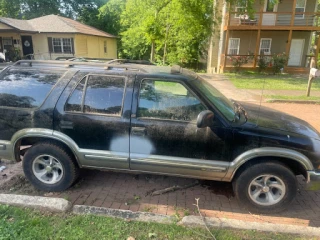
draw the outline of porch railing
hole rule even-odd
[[[296,12],[292,19],[292,12],[256,12],[253,16],[249,17],[246,13],[235,12],[231,12],[226,15],[226,21],[227,25],[232,26],[299,26],[320,27],[320,13],[310,12]]]

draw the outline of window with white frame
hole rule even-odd
[[[228,50],[228,55],[239,55],[240,43],[240,38],[231,38],[229,39]]]
[[[296,4],[295,13],[296,11],[295,18],[304,18],[304,14],[300,14],[304,12],[305,12],[306,0],[297,0]]]
[[[272,39],[270,38],[261,38],[260,43],[260,54],[266,55],[270,55],[271,53],[271,47]]]
[[[72,53],[73,49],[72,48],[72,42],[71,38],[52,38],[53,50],[54,53]]]
[[[237,12],[234,17],[237,18],[239,18],[247,14],[244,13],[246,13],[246,9],[247,1],[245,0],[238,0],[235,7],[235,12]]]

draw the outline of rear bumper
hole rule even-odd
[[[320,190],[320,172],[312,171],[308,171],[307,174],[307,182],[306,189],[309,190],[314,190],[312,191]]]

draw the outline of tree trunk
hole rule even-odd
[[[151,49],[150,61],[153,62],[155,61],[155,40],[152,40]]]

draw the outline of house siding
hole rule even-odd
[[[14,28],[10,28],[12,27],[5,25],[7,24],[0,23],[0,30],[9,30]]]
[[[116,39],[112,38],[101,37],[84,35],[82,34],[76,34],[75,39],[75,54],[78,58],[79,57],[98,58],[113,59],[117,58],[117,43]],[[107,53],[104,52],[104,41],[107,41]]]

